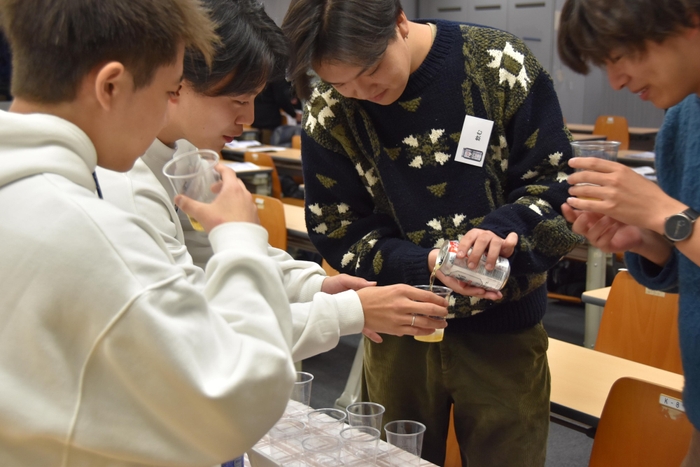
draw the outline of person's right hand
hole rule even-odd
[[[207,233],[222,223],[231,222],[247,222],[259,224],[258,211],[251,194],[246,188],[243,182],[238,178],[233,170],[218,163],[216,170],[221,176],[222,181],[211,189],[218,194],[212,203],[204,203],[196,201],[183,195],[176,196],[174,201],[179,208],[199,222]]]
[[[395,285],[375,287],[366,287],[357,291],[362,305],[365,318],[365,328],[362,333],[377,343],[382,341],[377,333],[389,334],[398,336],[409,335],[429,335],[436,329],[447,327],[447,322],[443,319],[434,319],[430,316],[443,318],[447,316],[447,300],[431,292],[418,289],[405,284],[395,284]]]

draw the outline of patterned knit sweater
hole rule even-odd
[[[450,331],[460,328],[477,331],[502,332],[533,326],[543,317],[546,301],[546,271],[582,239],[571,232],[558,207],[566,200],[570,134],[565,127],[552,81],[520,39],[502,31],[438,20],[436,37],[427,58],[411,76],[403,95],[389,107],[343,97],[327,84],[320,82],[306,106],[302,144],[307,206],[306,217],[310,238],[329,263],[340,271],[378,281],[379,285],[396,283],[423,284],[428,282],[427,254],[446,240],[459,238],[474,227],[492,231],[504,238],[512,231],[519,233],[519,242],[511,261],[511,276],[498,303],[453,294],[450,311],[461,320],[451,320]],[[467,165],[453,160],[466,114],[494,121],[483,168]]]
[[[674,254],[664,267],[660,268],[643,257],[630,253],[626,253],[625,260],[630,272],[638,282],[652,289],[679,293],[679,315],[678,319],[681,354],[685,380],[684,395],[683,399],[688,417],[696,429],[700,429],[700,306],[700,267],[675,249]],[[700,184],[697,177],[700,172],[700,98],[693,94],[667,112],[663,125],[656,139],[656,164],[659,186],[670,196],[681,201],[695,210],[700,210]]]

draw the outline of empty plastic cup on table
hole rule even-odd
[[[210,150],[196,150],[177,155],[163,167],[163,172],[170,182],[176,194],[181,194],[199,202],[210,203],[218,196],[212,191],[212,186],[221,180],[219,173],[214,168],[219,160],[218,154]],[[204,230],[200,223],[188,215],[191,224],[194,229],[200,231]]]
[[[305,418],[307,413],[311,410],[309,406],[310,404],[312,384],[314,377],[311,373],[298,371],[296,374],[296,379],[290,399],[285,412],[285,417],[301,418]]]
[[[318,435],[306,437],[302,442],[304,456],[307,466],[312,467],[337,467],[342,466],[341,456],[342,440],[337,436]]]
[[[346,409],[348,416],[348,423],[352,426],[369,426],[381,430],[382,424],[382,420],[385,409],[381,404],[370,402],[359,402],[348,405]]]
[[[414,339],[423,342],[427,342],[431,343],[440,342],[443,340],[444,332],[444,328],[436,329],[432,334],[420,336],[414,336]],[[437,295],[446,298],[452,293],[452,289],[442,286],[418,285],[413,287],[423,290],[431,291]],[[437,319],[443,319],[441,318],[434,318]]]
[[[391,453],[388,457],[394,466],[417,466],[420,464],[423,439],[426,428],[423,424],[415,421],[405,420],[399,420],[387,423],[384,427],[386,435],[386,439],[388,443],[399,448],[405,452]]]
[[[295,461],[302,458],[303,449],[301,443],[304,437],[306,425],[300,420],[288,418],[281,418],[268,432],[268,437],[270,448],[270,456],[282,465]]]
[[[347,413],[343,410],[332,408],[322,408],[308,412],[307,417],[307,431],[308,435],[321,435],[323,434],[336,436],[340,433],[341,429],[345,426],[345,422],[347,418]]]
[[[380,432],[378,429],[367,426],[351,426],[343,429],[340,433],[340,437],[343,442],[342,459],[346,466],[372,466],[376,465]]]

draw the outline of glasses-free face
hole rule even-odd
[[[168,103],[178,91],[182,78],[184,50],[184,45],[181,45],[175,61],[171,64],[158,67],[150,84],[137,89],[133,89],[133,81],[127,86],[120,87],[120,91],[110,101],[109,122],[104,131],[93,134],[92,138],[98,151],[98,164],[105,168],[117,171],[126,171],[131,169],[136,160],[143,154],[166,124],[167,118]]]
[[[254,120],[254,99],[262,88],[250,94],[232,96],[224,95],[212,97],[195,92],[187,81],[183,81],[179,96],[173,99],[169,111],[169,116],[172,124],[176,126],[179,134],[176,139],[184,138],[200,149],[209,149],[219,152],[225,144],[242,134],[244,125],[251,125]]]
[[[647,41],[644,52],[624,50],[614,50],[605,65],[610,85],[617,90],[627,88],[643,100],[652,102],[656,107],[665,109],[677,104],[690,94],[700,94],[700,71],[697,51],[700,37],[700,29],[695,28],[683,30],[660,43]]]
[[[418,66],[412,62],[412,50],[407,40],[409,27],[405,15],[402,14],[397,23],[395,36],[379,60],[368,67],[364,67],[335,61],[324,61],[314,65],[314,70],[322,80],[330,84],[344,97],[369,101],[383,105],[389,105],[399,99],[406,87],[411,73]]]

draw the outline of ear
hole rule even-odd
[[[100,66],[96,71],[94,87],[96,99],[104,110],[108,110],[112,108],[114,104],[114,100],[121,96],[124,92],[133,90],[133,80],[130,74],[126,70],[122,63],[113,61]]]
[[[402,39],[406,38],[409,32],[409,22],[405,14],[402,10],[396,20],[398,29]]]

